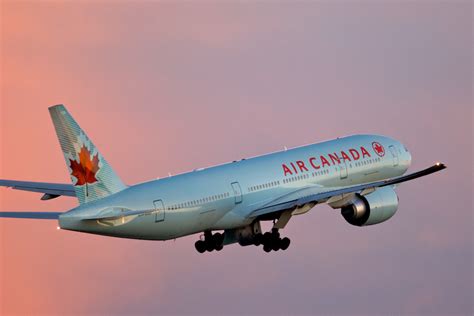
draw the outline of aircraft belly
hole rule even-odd
[[[140,220],[135,220],[125,225],[116,228],[116,234],[121,236],[126,235],[132,238],[162,240],[172,239],[196,233],[201,232],[212,227],[214,223],[224,216],[228,211],[228,209],[204,208],[197,208],[193,210],[185,210],[181,209],[167,212],[164,221],[159,222],[155,222],[155,217],[152,215],[142,216]]]

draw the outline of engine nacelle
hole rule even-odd
[[[398,197],[392,187],[383,187],[377,189],[373,192],[364,196],[358,195],[351,202],[351,203],[341,208],[341,213],[347,222],[356,226],[364,226],[376,224],[386,221],[394,215],[398,208]]]

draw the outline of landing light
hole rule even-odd
[[[442,163],[438,162],[437,161],[436,166],[440,166],[440,164]]]
[[[57,230],[58,230],[62,229],[58,226],[57,225]]]

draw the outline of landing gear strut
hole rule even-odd
[[[206,251],[212,252],[214,250],[219,251],[223,249],[224,234],[218,233],[212,234],[210,230],[205,232],[204,233],[204,240],[199,239],[201,240],[196,241],[195,246],[196,250],[200,253],[204,253]]]
[[[285,237],[284,238],[280,238],[280,234],[277,228],[273,228],[271,232],[267,232],[262,235],[260,233],[260,235],[256,240],[255,245],[258,246],[258,245],[263,244],[263,250],[268,253],[268,252],[272,251],[285,250],[289,247],[290,243],[291,242],[289,238]]]

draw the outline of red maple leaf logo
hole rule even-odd
[[[98,162],[99,164],[98,153],[92,157],[88,149],[83,145],[79,153],[79,162],[75,161],[77,160],[70,159],[70,167],[72,171],[71,175],[77,178],[76,186],[87,184],[91,184],[97,182],[96,174],[99,169]]]
[[[373,150],[374,148],[375,153],[381,157],[383,157],[385,154],[385,150],[383,146],[379,143],[377,142],[373,142],[372,144]]]

